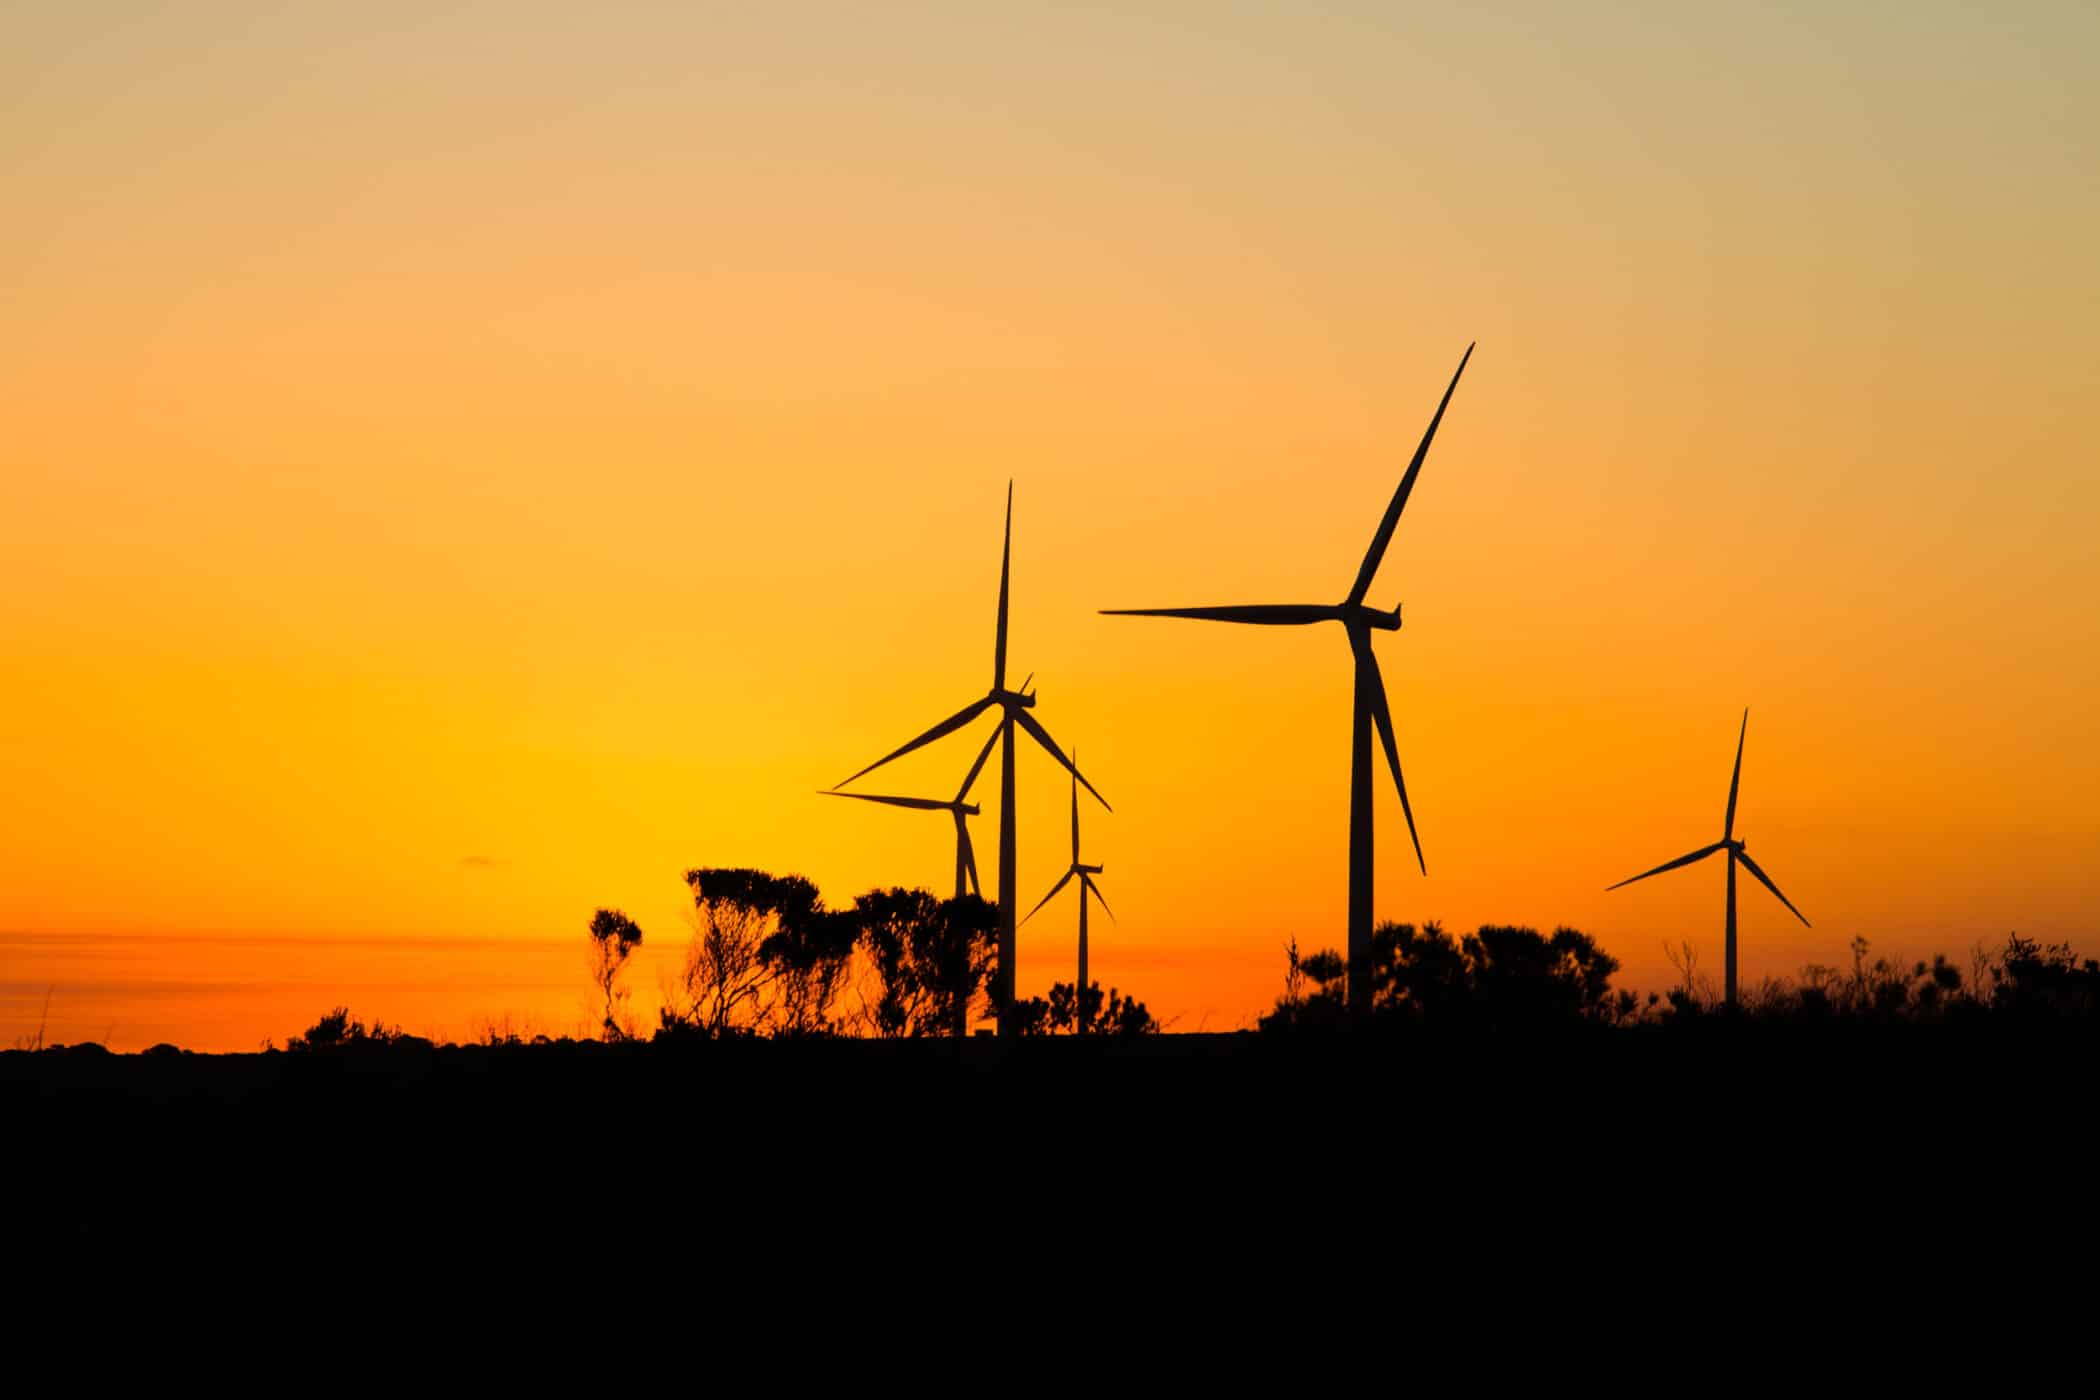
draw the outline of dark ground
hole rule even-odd
[[[511,1289],[601,1271],[614,1293],[652,1282],[717,1290],[756,1278],[887,1279],[1094,1278],[1140,1292],[1153,1276],[1256,1280],[1264,1297],[1371,1281],[1358,1302],[1433,1294],[1474,1309],[1521,1296],[1533,1310],[1561,1298],[1627,1313],[1611,1290],[1631,1285],[1696,1319],[1708,1303],[1675,1291],[1721,1281],[1785,1321],[1808,1289],[1825,1324],[1847,1327],[1848,1291],[1871,1275],[1879,1301],[2030,1287],[2051,1259],[2084,1271],[2092,1244],[2091,1136],[2100,1039],[2074,1029],[1712,1026],[1676,1034],[1605,1030],[1537,1038],[1442,1034],[1373,1039],[1171,1035],[1116,1041],[859,1041],[369,1047],[261,1055],[0,1052],[0,1120],[19,1259],[26,1230],[55,1229],[38,1258],[109,1259],[119,1281],[174,1277],[200,1258],[267,1259],[257,1287],[298,1291],[349,1276],[379,1297],[465,1294],[484,1310]],[[1318,1330],[1314,1318],[1283,1312],[1270,1325]],[[1769,1269],[1786,1277],[1782,1291],[1756,1295]]]
[[[2039,1151],[2084,1135],[2093,1119],[2100,1038],[2076,1029],[1713,1026],[1685,1032],[1605,1030],[1532,1038],[1441,1033],[1362,1040],[1227,1034],[1090,1040],[759,1041],[485,1046],[371,1045],[303,1053],[204,1055],[169,1050],[116,1056],[93,1047],[0,1054],[0,1110],[23,1140],[59,1144],[69,1136],[256,1146],[323,1140],[378,1149],[394,1144],[704,1145],[761,1156],[813,1149],[907,1160],[964,1143],[1026,1145],[1130,1164],[1160,1155],[1316,1152],[1377,1144],[1434,1151],[1457,1162],[1473,1151],[1534,1150],[1552,1157],[1728,1141],[1737,1153],[1819,1146],[1869,1152],[1928,1145],[1937,1153],[1972,1152],[1988,1142]]]

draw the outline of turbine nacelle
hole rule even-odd
[[[1381,611],[1364,604],[1351,605],[1345,602],[1341,607],[1341,616],[1345,622],[1351,622],[1372,630],[1398,631],[1402,627],[1401,606],[1398,602],[1390,612]]]
[[[995,687],[988,695],[991,700],[1005,707],[1027,709],[1033,708],[1037,702],[1037,697],[1032,693]]]

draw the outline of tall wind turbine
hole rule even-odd
[[[1724,833],[1722,839],[1629,879],[1607,887],[1607,892],[1669,870],[1694,863],[1719,852],[1726,851],[1728,858],[1724,964],[1725,1004],[1735,1006],[1738,996],[1736,866],[1738,861],[1807,927],[1809,922],[1747,853],[1744,842],[1733,837],[1733,822],[1736,810],[1744,742],[1747,726],[1747,707],[1743,719],[1724,820]]]
[[[1088,895],[1100,902],[1113,921],[1112,911],[1091,877],[1104,871],[1103,865],[1082,864],[1080,857],[1079,809],[1077,798],[1078,784],[1075,778],[1072,789],[1071,808],[1071,866],[1022,922],[1026,922],[1052,900],[1075,876],[1080,882],[1078,965],[1075,999],[1075,1033],[1086,1033],[1085,999],[1089,983],[1088,960]],[[1073,757],[1075,765],[1077,755],[1075,746]]]
[[[1373,826],[1370,733],[1374,721],[1403,807],[1420,869],[1427,872],[1397,756],[1397,746],[1382,679],[1370,642],[1371,630],[1396,631],[1402,626],[1399,606],[1387,613],[1368,606],[1364,601],[1417,478],[1437,428],[1474,347],[1469,345],[1376,531],[1347,596],[1340,604],[1270,605],[1102,610],[1112,615],[1162,616],[1270,626],[1305,625],[1333,620],[1344,624],[1354,659],[1352,718],[1348,927],[1349,995],[1352,1012],[1369,1010],[1373,883]]]
[[[955,898],[960,899],[966,894],[981,895],[978,872],[967,824],[967,817],[978,815],[980,808],[966,799],[999,736],[999,730],[993,729],[952,800],[866,793],[830,791],[822,794],[918,810],[949,812],[952,816],[956,835],[955,878]]]
[[[1031,713],[1037,697],[1022,690],[1008,689],[1005,682],[1009,616],[1012,486],[1009,482],[997,612],[993,684],[988,693],[895,750],[834,786],[834,792],[869,772],[964,727],[995,705],[1001,713],[995,736],[1001,743],[1002,779],[999,844],[999,956],[998,993],[1001,1007],[1012,1005],[1016,948],[1016,841],[1015,727],[1022,729],[1063,766],[1108,810],[1109,805]]]

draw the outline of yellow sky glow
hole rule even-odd
[[[0,930],[48,934],[572,939],[604,903],[673,938],[688,865],[745,864],[808,874],[837,902],[878,883],[946,884],[945,824],[813,795],[984,690],[1004,495],[1015,481],[1013,667],[1037,674],[1043,717],[1117,807],[1085,818],[1119,920],[1093,936],[1094,970],[1189,1024],[1242,1024],[1275,996],[1283,937],[1338,945],[1344,908],[1349,661],[1340,629],[1261,630],[1097,616],[1098,607],[1339,599],[1458,354],[1480,342],[1371,597],[1406,601],[1406,629],[1377,638],[1430,875],[1415,873],[1390,787],[1377,798],[1380,915],[1582,927],[1623,959],[1632,985],[1667,984],[1662,943],[1688,937],[1718,966],[1722,875],[1706,866],[1605,896],[1604,885],[1717,837],[1738,716],[1750,706],[1741,831],[1815,928],[1745,891],[1745,977],[1838,959],[1854,934],[1911,954],[2023,934],[2090,939],[2100,907],[2100,472],[2100,20],[2090,6],[1745,7],[1379,6],[859,6],[17,6],[0,20],[0,255],[10,269],[0,315]],[[1021,759],[1022,898],[1031,905],[1062,868],[1066,789],[1034,752]],[[942,793],[975,751],[961,735],[884,773],[878,790]],[[1022,991],[1070,974],[1070,912],[1023,932]],[[11,1042],[45,986],[26,962],[0,974],[0,1036]],[[287,1034],[320,1010],[306,987],[281,1016]]]

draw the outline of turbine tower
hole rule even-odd
[[[978,871],[966,819],[979,814],[979,806],[967,801],[968,795],[1000,734],[996,728],[988,737],[952,800],[865,793],[829,791],[821,794],[919,810],[948,812],[952,815],[956,838],[954,882],[955,898],[960,899],[966,894],[981,895]],[[1022,690],[1028,689],[1025,681]]]
[[[1747,707],[1743,718],[1724,820],[1724,834],[1721,840],[1663,864],[1639,875],[1607,887],[1607,892],[1672,869],[1694,863],[1719,852],[1726,851],[1728,857],[1724,965],[1724,998],[1726,1006],[1735,1007],[1738,998],[1736,868],[1738,861],[1807,927],[1809,922],[1747,853],[1744,842],[1733,837],[1733,822],[1736,810],[1744,742],[1747,726]]]
[[[1437,428],[1474,347],[1469,345],[1376,531],[1347,596],[1340,604],[1273,605],[1101,610],[1111,615],[1162,616],[1270,626],[1306,625],[1334,620],[1344,625],[1354,659],[1352,714],[1348,929],[1349,1003],[1355,1014],[1369,1009],[1374,855],[1370,733],[1374,722],[1402,804],[1420,869],[1426,869],[1397,754],[1397,746],[1382,679],[1369,637],[1373,630],[1396,631],[1402,626],[1399,606],[1387,613],[1368,606],[1364,601],[1417,478]]]
[[[1022,922],[1026,922],[1052,900],[1075,876],[1080,882],[1080,890],[1077,981],[1075,985],[1075,1034],[1086,1034],[1086,994],[1089,983],[1088,960],[1088,895],[1100,902],[1113,921],[1112,911],[1091,877],[1104,871],[1103,865],[1082,863],[1080,857],[1078,786],[1075,778],[1071,800],[1071,866]],[[1072,758],[1076,766],[1076,746]]]
[[[1016,821],[1015,730],[1018,725],[1109,810],[1109,805],[1063,752],[1043,725],[1029,712],[1037,704],[1034,694],[1006,688],[1010,574],[1012,486],[1009,482],[995,636],[993,687],[983,696],[835,786],[834,792],[881,766],[960,729],[996,705],[1001,718],[994,736],[1000,743],[1002,783],[999,842],[999,967],[997,989],[1002,1034],[1009,1030],[1006,1009],[1013,1001],[1016,942]]]

